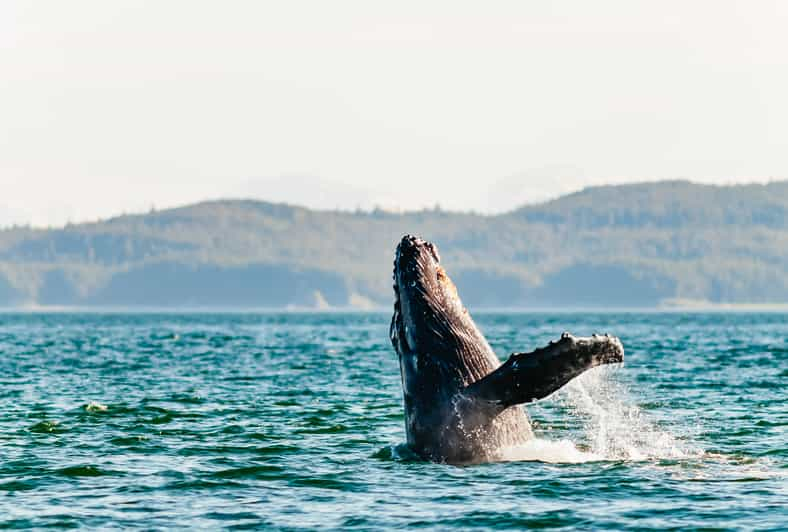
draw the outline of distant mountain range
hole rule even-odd
[[[56,229],[11,228],[0,231],[0,305],[256,307],[373,307],[391,304],[391,275],[394,247],[403,233],[416,233],[438,244],[443,262],[469,307],[653,306],[673,301],[703,301],[713,303],[788,303],[788,181],[763,185],[711,186],[675,181],[629,185],[594,187],[538,205],[530,205],[502,215],[488,216],[432,210],[405,213],[317,211],[289,205],[243,200],[222,200]]]

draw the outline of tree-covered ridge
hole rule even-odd
[[[431,210],[404,213],[316,211],[294,206],[246,200],[224,200],[48,230],[15,227],[0,231],[0,304],[129,305],[355,306],[388,304],[391,297],[391,266],[395,244],[403,233],[417,233],[438,243],[445,264],[468,304],[498,306],[560,305],[653,305],[670,298],[719,302],[788,302],[788,182],[722,187],[676,181],[590,188],[545,203],[494,216]]]

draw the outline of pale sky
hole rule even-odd
[[[762,0],[596,1],[431,2],[321,1],[70,1],[1,0],[0,13],[0,223],[61,224],[224,197],[251,197],[323,208],[388,207],[414,209],[439,203],[443,208],[497,212],[595,184],[675,178],[717,183],[764,181],[788,177],[788,2]]]

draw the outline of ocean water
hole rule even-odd
[[[507,450],[507,462],[463,467],[421,462],[405,445],[399,369],[388,338],[388,314],[296,314],[290,313],[0,314],[0,527],[167,528],[229,528],[374,530],[391,528],[448,529],[706,529],[785,530],[788,526],[788,315],[773,313],[652,313],[476,314],[477,321],[502,359],[512,350],[531,350],[568,330],[579,335],[608,332],[620,336],[627,352],[624,366],[593,369],[543,401],[527,407],[538,437],[527,445]]]

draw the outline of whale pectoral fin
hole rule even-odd
[[[580,338],[564,333],[559,341],[529,353],[513,353],[506,362],[493,372],[466,387],[461,394],[467,398],[492,404],[502,408],[517,404],[533,402],[548,396],[585,371],[598,365],[623,362],[624,356],[623,346],[618,338],[605,335]]]

